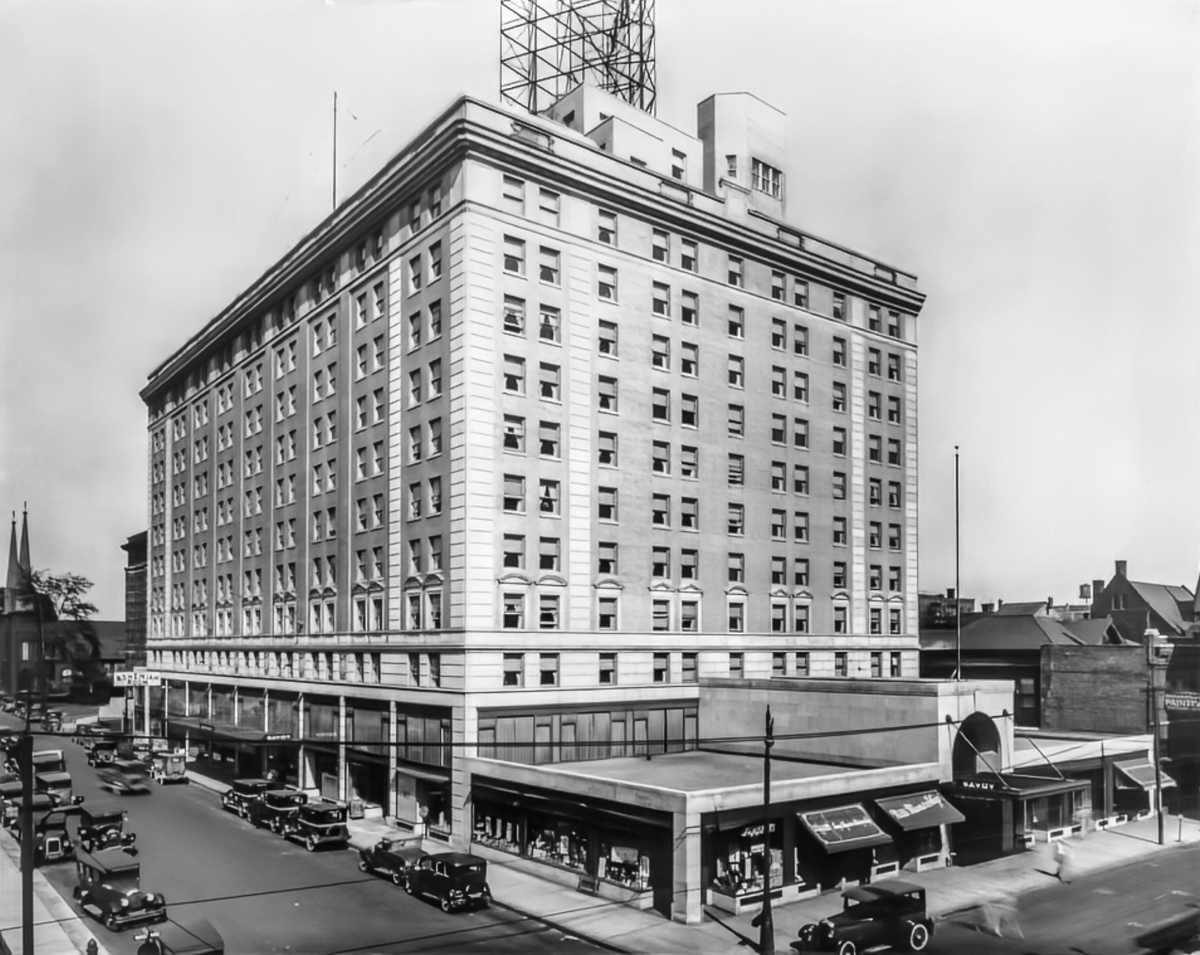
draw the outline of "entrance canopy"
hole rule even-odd
[[[1120,775],[1117,780],[1118,788],[1126,789],[1141,788],[1145,790],[1153,790],[1156,786],[1156,773],[1154,765],[1146,759],[1140,759],[1114,763],[1114,767]],[[1157,773],[1161,778],[1161,785],[1163,789],[1177,786],[1176,781],[1160,768]]]
[[[882,831],[860,803],[826,810],[797,813],[801,823],[821,844],[829,854],[891,843],[892,839]]]
[[[946,824],[963,823],[965,816],[946,802],[938,792],[933,790],[921,793],[875,800],[875,804],[884,811],[906,831],[914,830]]]
[[[171,724],[187,728],[192,732],[207,738],[237,742],[262,742],[268,737],[263,731],[231,724],[192,717],[179,717],[171,720]]]

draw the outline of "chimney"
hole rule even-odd
[[[1117,576],[1123,577],[1127,577],[1127,560],[1115,560],[1115,572]]]
[[[998,599],[996,603],[996,610],[998,611],[1002,609],[1003,605],[1003,599]]]
[[[956,596],[955,588],[947,588],[946,594],[947,600],[954,600]]]
[[[1047,598],[1047,612],[1049,613],[1054,610],[1054,599],[1052,596]]]
[[[1105,588],[1105,583],[1101,580],[1093,580],[1092,585],[1092,590],[1091,599],[1094,601],[1098,601]]]

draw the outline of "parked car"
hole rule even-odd
[[[97,775],[99,787],[108,789],[115,794],[150,793],[150,787],[146,778],[146,770],[144,764],[139,761],[117,759],[99,767]]]
[[[117,741],[108,739],[97,739],[88,750],[87,761],[89,766],[96,767],[114,762],[117,758]]]
[[[158,752],[153,755],[151,765],[151,778],[159,784],[176,783],[188,783],[186,772],[186,752],[181,749],[170,752]]]
[[[41,728],[47,732],[56,732],[61,731],[63,722],[64,713],[60,710],[47,710],[41,720]]]
[[[21,783],[10,784],[3,784],[3,788],[6,792],[3,811],[3,826],[8,829],[16,836],[19,832],[19,822],[23,799]],[[56,803],[53,798],[45,794],[35,793],[33,797],[33,808],[36,818],[39,813],[43,814],[56,808]],[[9,792],[9,786],[17,787]]]
[[[223,955],[225,949],[222,936],[207,920],[199,919],[166,922],[157,928],[147,927],[133,936],[134,940],[144,944],[148,942],[157,948],[158,955]]]
[[[843,893],[843,911],[814,924],[810,923],[800,928],[798,950],[809,951],[835,952],[839,955],[854,955],[882,946],[921,952],[927,945],[934,931],[933,920],[927,915],[925,888],[897,880],[887,880],[846,889]]]
[[[348,807],[343,803],[325,800],[299,805],[297,813],[288,819],[282,832],[285,837],[303,843],[308,851],[314,851],[318,846],[328,844],[345,845],[349,839],[349,834],[346,824]]]
[[[73,781],[70,773],[64,772],[38,772],[35,776],[35,791],[49,795],[61,804],[71,802],[73,798]]]
[[[67,826],[67,818],[79,811],[75,806],[60,807],[44,794],[35,794],[33,810],[34,866],[68,860],[74,857],[75,852]],[[15,824],[12,832],[19,843],[22,839],[21,827]]]
[[[308,803],[308,796],[298,789],[269,789],[260,794],[258,798],[248,803],[246,818],[256,827],[266,828],[275,833],[282,832],[298,812],[300,807]]]
[[[259,778],[236,779],[232,785],[221,797],[222,806],[227,810],[235,813],[244,819],[248,817],[248,808],[250,803],[258,798],[262,793],[275,788],[276,784],[270,780]]]
[[[107,849],[93,854],[81,850],[75,854],[78,884],[73,891],[74,897],[84,911],[114,931],[138,922],[158,922],[167,920],[166,899],[160,894],[143,892],[140,888],[140,865],[130,855],[120,849]]]
[[[486,860],[462,852],[448,852],[424,856],[408,869],[404,885],[409,894],[427,897],[438,901],[443,911],[448,912],[474,906],[487,907],[492,896],[486,880]]]
[[[359,869],[364,872],[378,872],[388,876],[396,886],[400,886],[404,884],[408,870],[421,859],[428,855],[418,844],[409,845],[397,843],[390,839],[382,839],[373,846],[359,849]]]
[[[123,848],[132,846],[136,839],[136,834],[123,831],[128,819],[128,812],[116,804],[109,802],[94,802],[79,808],[76,838],[80,848],[90,853],[109,848]]]

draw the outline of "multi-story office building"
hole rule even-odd
[[[244,773],[273,767],[291,782],[364,803],[456,843],[470,835],[469,760],[480,757],[535,764],[694,747],[701,682],[708,678],[909,678],[917,675],[917,316],[923,301],[912,276],[788,224],[784,116],[749,94],[716,95],[700,103],[695,137],[585,86],[540,118],[463,97],[157,369],[142,393],[149,411],[149,656],[166,680],[161,713],[169,730]]]

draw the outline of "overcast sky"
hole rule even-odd
[[[1113,559],[1127,558],[1132,578],[1195,585],[1200,559],[1197,359],[1200,354],[1200,2],[996,2],[657,0],[659,117],[694,131],[696,103],[714,91],[750,90],[787,112],[789,217],[799,227],[917,273],[928,301],[920,320],[920,588],[937,591],[954,584],[953,446],[962,445],[962,592],[980,599],[1076,598],[1080,582],[1112,576]],[[147,525],[145,410],[137,395],[149,372],[330,211],[331,92],[339,93],[339,180],[345,197],[462,92],[495,99],[497,92],[499,0],[0,1],[0,509],[29,507],[34,565],[90,576],[103,619],[123,618],[123,540]]]

